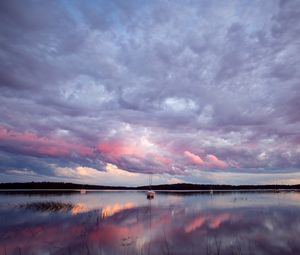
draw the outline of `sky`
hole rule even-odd
[[[182,182],[197,183],[242,184],[293,184],[300,182],[300,1],[284,1],[268,0],[264,1],[162,0],[44,1],[1,0],[0,8],[0,182],[55,181],[111,185],[143,185],[148,183],[148,175],[153,175],[153,184]]]

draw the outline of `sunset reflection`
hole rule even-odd
[[[130,202],[123,205],[118,203],[117,203],[110,205],[105,206],[101,211],[101,217],[104,218],[111,216],[123,210],[129,209],[134,207],[134,204]]]
[[[76,214],[86,211],[87,209],[86,205],[82,203],[77,203],[79,204],[75,204],[71,211],[71,213],[75,215]]]

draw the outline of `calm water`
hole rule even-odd
[[[157,193],[154,200],[147,200],[144,192],[118,192],[88,192],[84,195],[79,192],[69,193],[45,194],[41,193],[23,194],[18,193],[8,194],[0,193],[0,254],[126,254],[130,255],[141,254],[300,254],[300,193],[293,192],[271,193],[221,193],[212,195],[205,193],[191,194]]]

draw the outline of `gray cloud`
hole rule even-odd
[[[104,171],[106,163],[112,163],[128,171],[139,172],[154,172],[187,175],[190,168],[202,171],[217,171],[273,173],[280,172],[298,172],[300,165],[299,124],[300,92],[299,31],[300,7],[298,1],[275,1],[269,2],[253,1],[249,3],[237,1],[189,1],[184,4],[179,1],[112,1],[70,2],[2,1],[0,9],[0,79],[1,125],[0,146],[2,153],[6,153],[2,171],[13,169],[30,169],[39,173],[52,163],[62,167],[82,165]],[[204,160],[204,165],[199,165],[184,156],[185,150]],[[213,155],[226,164],[225,169],[207,160],[209,155]],[[54,143],[63,153],[53,150]],[[17,165],[11,163],[11,158],[16,159]],[[33,157],[29,164],[26,157]],[[91,153],[81,153],[87,150]]]

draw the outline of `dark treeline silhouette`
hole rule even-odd
[[[150,187],[146,186],[131,187],[121,186],[107,186],[99,185],[77,184],[72,183],[52,182],[30,182],[28,183],[0,183],[0,189],[5,189],[44,190],[55,190],[59,189],[66,190],[78,190],[82,189],[91,190],[146,190]],[[177,184],[172,184],[152,185],[152,190],[201,190],[205,191],[214,190],[291,190],[300,189],[300,184],[294,185],[219,185],[199,184],[179,183]]]

